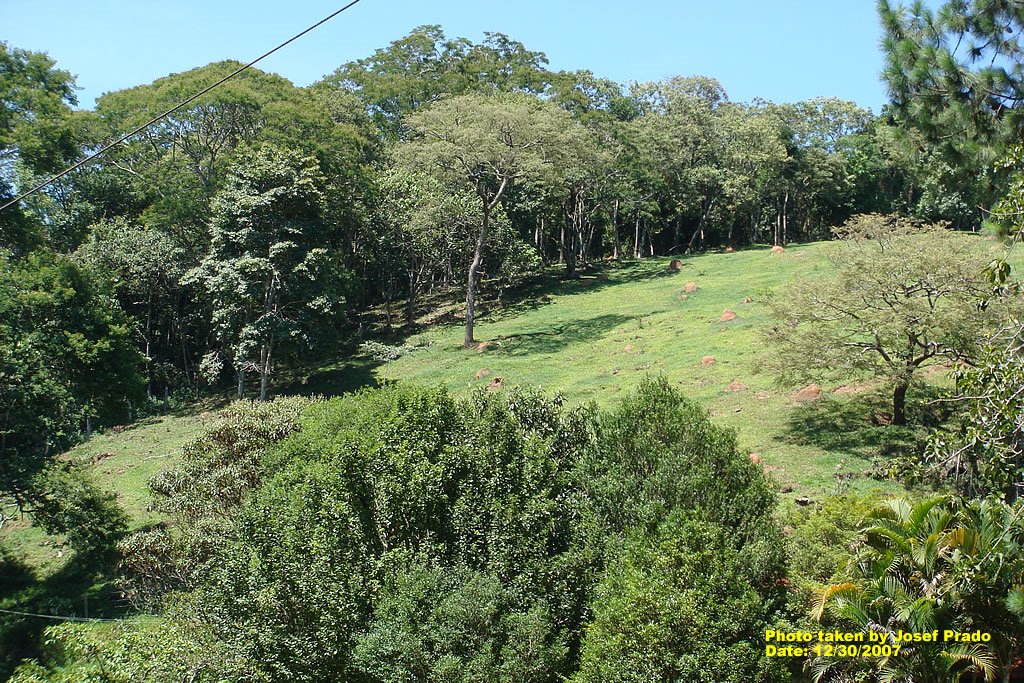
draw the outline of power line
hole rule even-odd
[[[350,0],[352,1],[314,24],[222,78],[189,98],[127,133],[40,184],[0,206],[0,212],[44,188],[57,180],[87,163],[97,158],[112,148],[192,102],[247,69],[308,33],[314,30],[360,2],[362,0]]]

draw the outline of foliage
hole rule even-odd
[[[415,351],[418,347],[407,345],[395,346],[373,341],[368,341],[360,345],[360,349],[374,360],[380,362],[390,362],[395,360]]]
[[[711,426],[704,414],[663,383],[646,383],[624,412],[597,421],[592,409],[566,410],[558,400],[519,390],[503,395],[479,393],[461,402],[441,391],[392,386],[311,406],[300,431],[286,438],[263,461],[272,475],[243,507],[231,539],[199,588],[204,614],[227,647],[271,677],[306,680],[336,677],[406,680],[410,674],[434,681],[462,672],[456,680],[553,680],[571,673],[596,596],[593,591],[605,567],[607,540],[656,526],[659,519],[685,519],[713,529],[722,542],[742,553],[750,580],[736,590],[757,598],[758,610],[743,621],[752,627],[779,605],[776,580],[782,567],[780,536],[771,519],[772,492],[728,434]],[[610,491],[637,491],[637,503],[619,514],[606,494]],[[724,635],[694,659],[695,666],[708,666],[733,637]],[[629,461],[628,455],[653,465],[647,469]],[[655,417],[660,412],[669,419],[664,431]],[[673,595],[683,587],[673,584],[665,589]]]
[[[952,501],[937,498],[915,504],[895,497],[871,514],[861,534],[855,574],[852,580],[826,587],[818,594],[814,615],[820,619],[827,609],[834,617],[855,628],[885,634],[892,645],[896,631],[917,632],[944,631],[969,632],[979,629],[992,634],[990,643],[925,642],[905,644],[897,656],[869,659],[866,664],[886,680],[947,680],[952,672],[980,672],[988,681],[1012,671],[1024,650],[1020,618],[1011,609],[1024,569],[1024,508],[990,500]],[[857,668],[865,663],[820,658],[810,662],[816,680],[834,680],[844,669]]]
[[[230,657],[198,622],[174,615],[154,620],[122,622],[109,627],[90,624],[65,623],[47,629],[44,638],[44,666],[37,661],[30,661],[20,666],[10,680],[14,683],[120,683],[182,681],[210,682],[241,679],[247,675],[246,670]]]
[[[425,168],[442,180],[477,195],[481,211],[481,218],[474,240],[473,257],[468,269],[467,284],[465,346],[473,345],[476,288],[484,249],[488,243],[491,217],[514,182],[528,179],[539,180],[555,173],[560,159],[576,146],[580,128],[573,124],[569,115],[537,98],[519,94],[498,94],[489,96],[465,95],[442,101],[409,117],[407,123],[415,137],[399,149],[399,163],[410,168]]]
[[[543,53],[527,50],[524,45],[500,33],[486,33],[483,42],[475,44],[464,38],[448,39],[439,25],[425,25],[415,29],[406,36],[377,51],[370,57],[344,64],[324,80],[324,84],[355,93],[386,136],[395,137],[403,132],[402,120],[406,115],[443,97],[478,92],[542,92],[549,75],[543,67],[548,62]]]
[[[24,500],[33,476],[95,416],[101,425],[128,419],[132,401],[139,401],[142,387],[138,369],[141,359],[132,344],[127,320],[95,275],[67,258],[39,250],[22,259],[2,260],[0,274],[0,378],[0,456],[0,490]]]
[[[853,218],[836,232],[843,240],[828,253],[835,274],[826,279],[801,279],[771,301],[778,323],[767,336],[775,351],[775,369],[783,380],[790,383],[860,372],[883,378],[893,389],[892,423],[902,425],[906,420],[905,393],[921,368],[939,362],[953,362],[974,357],[980,343],[999,321],[1003,311],[997,300],[988,305],[989,291],[981,273],[987,260],[977,241],[934,225],[920,226],[900,219],[872,215]]]
[[[587,627],[579,671],[571,680],[580,682],[717,681],[788,680],[782,664],[764,656],[760,644],[766,623],[772,623],[778,591],[772,586],[780,576],[746,548],[738,548],[734,534],[717,524],[672,516],[652,532],[635,529],[611,564],[595,594],[593,620]]]
[[[524,610],[497,577],[461,567],[447,568],[427,568],[414,566],[397,575],[396,586],[387,588],[375,608],[370,629],[359,637],[353,653],[358,669],[381,683],[396,683],[409,680],[475,682],[556,681],[557,672],[564,669],[567,649],[551,625],[557,619],[540,600]]]
[[[1024,349],[1019,327],[998,337],[976,366],[962,369],[957,373],[955,390],[952,399],[961,404],[962,411],[955,423],[939,431],[932,439],[925,466],[936,479],[950,484],[966,496],[999,495],[1012,502],[1024,495],[1024,396],[1020,390],[1024,383]]]
[[[53,466],[38,475],[31,483],[30,510],[35,521],[49,534],[64,533],[71,548],[83,555],[109,553],[116,542],[127,530],[127,517],[118,505],[114,494],[101,490],[83,472],[72,467]]]
[[[272,146],[265,146],[240,158],[228,177],[225,187],[214,200],[210,251],[188,278],[204,287],[213,305],[213,323],[222,344],[230,350],[241,389],[241,378],[248,369],[255,369],[260,375],[260,399],[265,399],[275,353],[308,346],[342,316],[345,299],[345,273],[331,257],[334,238],[324,202],[324,179],[314,158]]]
[[[887,62],[884,74],[894,103],[905,117],[932,140],[940,143],[967,173],[982,171],[995,160],[991,155],[1003,153],[1006,145],[1017,140],[1022,121],[1020,104],[1024,96],[1024,55],[1018,37],[1024,20],[1017,5],[996,0],[981,0],[971,3],[960,0],[949,0],[936,7],[916,2],[909,9],[880,0],[879,7],[884,32],[883,47]],[[976,166],[971,163],[980,156],[984,162]]]

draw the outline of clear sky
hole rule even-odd
[[[720,80],[733,100],[744,102],[759,96],[779,103],[832,95],[852,100],[877,112],[887,99],[879,74],[883,63],[878,45],[880,32],[873,0],[681,0],[676,2],[648,0],[517,0],[513,2],[460,1],[362,0],[358,5],[261,63],[259,68],[281,74],[301,86],[317,80],[344,62],[367,56],[422,24],[441,24],[448,36],[480,40],[485,31],[501,32],[548,56],[551,69],[591,69],[595,74],[622,82],[656,80],[673,75],[707,75]],[[161,76],[229,58],[247,62],[343,5],[345,0],[173,0],[0,0],[0,38],[13,46],[47,53],[78,78],[80,106],[89,107],[101,93],[152,81]]]

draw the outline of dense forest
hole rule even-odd
[[[253,67],[0,213],[0,526],[24,518],[65,539],[77,555],[111,565],[130,609],[108,628],[67,623],[48,630],[47,647],[14,638],[2,672],[19,681],[817,681],[1018,680],[1024,673],[1024,416],[1021,289],[1009,257],[981,251],[978,243],[1014,243],[1024,231],[1024,60],[1018,40],[1024,20],[1019,2],[950,0],[939,9],[879,6],[890,103],[878,114],[829,96],[796,103],[735,102],[712,76],[678,76],[658,82],[615,83],[587,71],[551,71],[546,56],[499,32],[474,42],[426,25],[304,88]],[[331,398],[277,397],[284,379],[305,368],[361,352],[394,353],[438,302],[455,300],[465,353],[479,352],[476,322],[542,275],[567,283],[622,262],[729,252],[833,240],[832,281],[799,282],[771,300],[777,323],[765,331],[766,367],[791,384],[829,375],[874,378],[887,396],[883,425],[899,431],[926,413],[911,403],[926,368],[943,362],[951,375],[923,436],[880,469],[906,489],[901,497],[850,496],[795,510],[779,506],[778,487],[726,428],[664,378],[648,378],[610,410],[525,388],[456,396],[443,389],[401,383]],[[99,97],[93,109],[78,109],[73,76],[45,54],[0,43],[0,204],[6,202],[242,66],[221,61]],[[240,398],[182,450],[179,463],[147,482],[155,507],[168,521],[133,531],[118,504],[60,455],[99,432],[221,396]],[[918,644],[891,658],[766,657],[765,629],[987,632],[991,643]],[[1,551],[0,571],[17,563]]]

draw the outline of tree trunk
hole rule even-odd
[[[271,342],[269,342],[261,348],[260,383],[260,402],[267,401],[267,391],[270,371],[271,357]]]
[[[614,243],[614,260],[617,261],[621,259],[621,244],[618,229],[618,221],[619,199],[616,199],[614,203],[612,222],[612,228]]]
[[[641,235],[640,230],[640,214],[638,209],[635,224],[634,247],[634,258],[638,259],[642,256],[640,239]]]
[[[893,408],[892,425],[902,425],[906,424],[906,396],[908,388],[908,383],[900,379],[895,386],[893,394]]]
[[[240,367],[237,371],[237,377],[238,381],[237,388],[237,397],[240,401],[244,396],[244,370]]]
[[[479,269],[482,262],[482,252],[487,236],[489,224],[489,210],[485,208],[480,231],[475,247],[473,259],[470,266],[467,282],[466,315],[464,342],[464,347],[470,347],[475,344],[474,333],[476,288]]]

